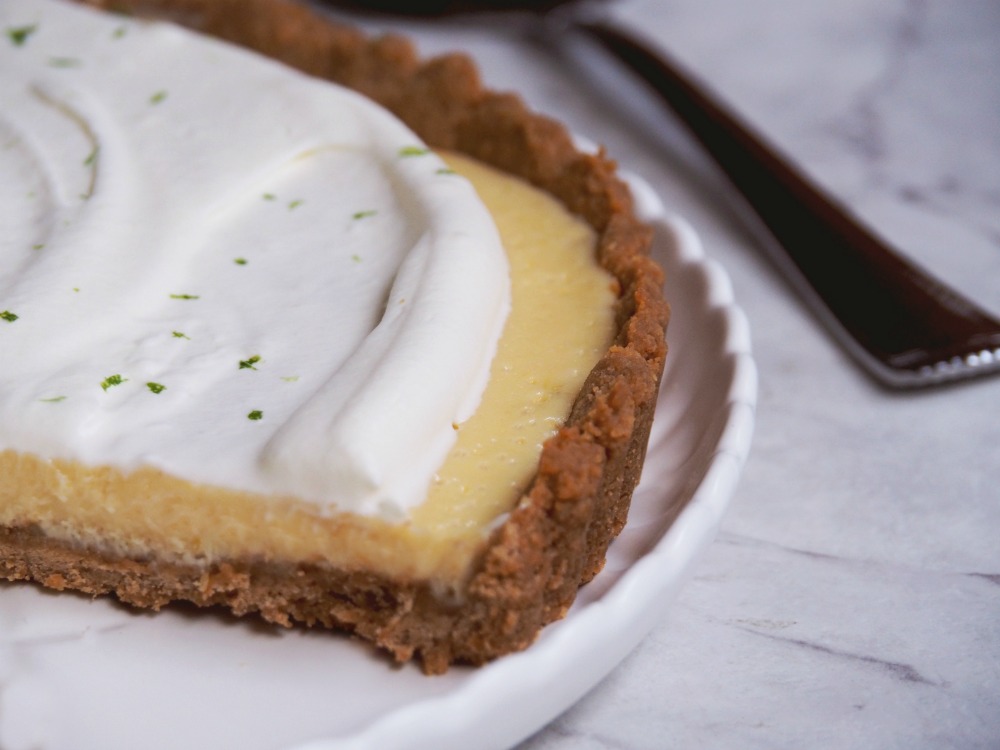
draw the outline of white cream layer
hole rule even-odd
[[[191,481],[306,498],[322,506],[398,519],[423,498],[428,483],[454,440],[454,424],[467,418],[478,404],[509,304],[509,270],[492,221],[472,189],[385,111],[347,90],[313,80],[255,55],[163,24],[134,21],[48,0],[0,1],[0,328],[0,448],[121,467],[153,466]]]

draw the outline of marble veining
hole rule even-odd
[[[874,167],[884,157],[890,147],[887,143],[880,107],[886,96],[893,91],[905,76],[907,59],[915,46],[921,44],[926,17],[926,0],[907,0],[899,10],[886,34],[885,59],[882,69],[871,81],[854,95],[853,102],[845,114],[843,130],[845,141],[864,160]]]
[[[886,672],[892,677],[906,682],[919,683],[928,685],[943,686],[942,684],[929,680],[913,667],[907,664],[883,660],[872,656],[837,650],[821,644],[799,639],[786,638],[752,628],[743,627],[743,630],[793,646],[807,649],[839,659],[851,660],[875,667]]]

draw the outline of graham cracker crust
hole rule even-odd
[[[395,113],[433,147],[459,151],[531,182],[557,197],[598,232],[598,261],[620,284],[616,341],[590,375],[564,427],[544,445],[535,479],[509,517],[494,533],[463,591],[443,594],[426,581],[394,580],[374,574],[303,563],[239,559],[200,565],[124,557],[51,539],[34,527],[0,528],[0,577],[35,581],[53,589],[72,589],[95,595],[111,594],[133,606],[157,609],[174,600],[226,607],[238,615],[255,613],[280,626],[301,623],[348,631],[384,649],[400,662],[418,657],[426,673],[443,673],[451,663],[479,664],[530,645],[544,625],[565,615],[579,588],[601,570],[608,545],[624,526],[630,500],[641,470],[666,353],[665,333],[670,311],[662,296],[662,271],[648,256],[651,231],[635,217],[627,187],[615,176],[615,165],[602,153],[579,153],[564,126],[528,110],[518,96],[486,91],[471,60],[459,54],[421,61],[410,43],[394,35],[374,40],[286,0],[83,0],[103,8],[169,19],[262,53],[309,73],[357,89]]]

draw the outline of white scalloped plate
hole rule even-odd
[[[719,266],[705,258],[692,231],[683,222],[665,217],[657,198],[642,184],[634,185],[641,207],[657,229],[654,251],[668,273],[667,291],[674,310],[669,332],[670,354],[642,481],[635,494],[629,524],[610,549],[606,569],[582,591],[567,618],[546,628],[532,648],[477,670],[458,668],[441,677],[426,678],[414,667],[394,667],[352,639],[315,631],[277,631],[254,623],[173,607],[158,614],[136,613],[108,600],[45,592],[31,586],[0,584],[0,748],[11,750],[110,750],[137,747],[153,750],[179,747],[314,750],[415,748],[500,748],[510,746],[545,725],[591,689],[660,621],[697,558],[715,534],[749,449],[757,381],[745,318],[733,302],[729,280]]]

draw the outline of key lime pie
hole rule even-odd
[[[485,91],[468,60],[456,55],[421,63],[404,40],[372,40],[283,0],[110,2],[104,10],[53,0],[5,0],[0,6],[0,227],[0,577],[99,594],[153,609],[179,599],[285,624],[301,623],[349,631],[433,673],[455,662],[476,664],[529,645],[543,625],[564,615],[578,587],[599,572],[607,545],[621,528],[640,471],[666,349],[660,272],[646,256],[649,238],[606,157],[576,152],[563,127],[527,111],[517,98]]]

